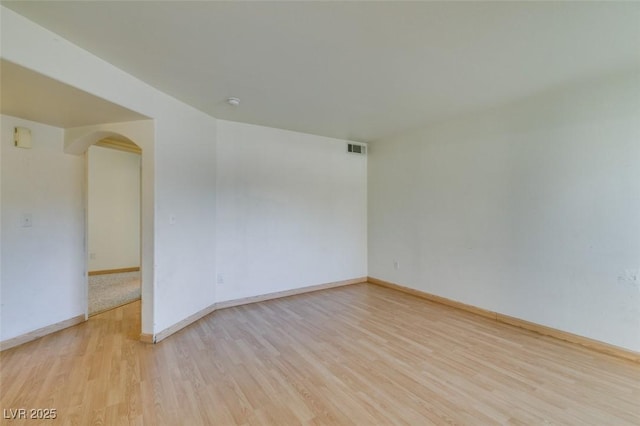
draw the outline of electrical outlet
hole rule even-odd
[[[90,252],[89,257],[91,260],[95,260],[96,258],[96,253],[91,253]]]
[[[26,213],[22,215],[21,221],[22,227],[32,227],[32,221],[33,223],[32,214],[28,213]]]
[[[395,270],[399,270],[400,268],[400,262],[398,260],[394,260],[393,263],[394,268]]]
[[[217,284],[224,284],[224,275],[222,274],[217,274]]]
[[[630,282],[637,282],[638,280],[638,272],[640,272],[636,269],[626,269],[624,272],[624,280]]]
[[[618,275],[618,282],[623,285],[627,287],[640,290],[640,269],[626,269]]]

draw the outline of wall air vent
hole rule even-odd
[[[350,143],[349,142],[347,151],[350,153],[360,154],[362,155],[366,155],[366,151],[367,147],[365,145],[355,144]]]

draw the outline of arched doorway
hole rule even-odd
[[[121,136],[112,136],[101,140],[89,147],[86,154],[87,183],[86,190],[87,247],[88,251],[87,269],[88,273],[88,315],[93,316],[141,299],[141,279],[140,266],[141,252],[140,235],[141,189],[140,162],[142,151],[133,141]]]
[[[154,274],[153,265],[153,240],[154,218],[153,185],[154,180],[153,167],[153,155],[154,125],[153,120],[142,120],[130,122],[106,124],[76,128],[65,129],[65,152],[72,154],[87,156],[88,148],[94,145],[118,144],[136,147],[140,152],[140,212],[139,216],[140,236],[140,258],[141,304],[141,328],[140,339],[146,342],[154,342],[153,315]],[[89,233],[87,216],[88,210],[88,167],[85,171],[84,199],[85,203],[85,240],[86,264],[89,264],[90,256],[88,238]],[[89,317],[89,306],[87,301],[86,317]]]

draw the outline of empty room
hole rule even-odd
[[[1,424],[270,425],[443,425],[640,425],[640,2],[478,2],[0,1],[0,394]]]

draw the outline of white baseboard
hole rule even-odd
[[[393,289],[425,299],[434,302],[476,314],[503,323],[576,344],[586,347],[592,350],[640,363],[640,353],[603,342],[557,329],[485,309],[421,291],[390,282],[378,279],[373,277],[369,277],[368,282],[385,287]]]
[[[280,298],[354,284],[367,282],[367,277],[361,277],[352,279],[310,286],[289,290],[249,297],[225,301],[213,304],[191,315],[186,318],[154,335],[145,333],[140,334],[140,341],[146,343],[157,343],[193,323],[217,310]],[[0,342],[0,351],[8,349],[75,325],[85,321],[85,316],[82,315],[54,324],[39,329],[7,340]]]
[[[216,309],[221,309],[265,301],[285,297],[312,292],[322,290],[349,285],[354,284],[367,282],[367,277],[362,277],[353,279],[310,286],[295,289],[255,296],[220,302],[216,303]]]
[[[367,276],[358,278],[322,284],[304,287],[300,288],[261,295],[231,300],[215,303],[193,314],[181,321],[161,331],[154,336],[146,335],[141,335],[141,341],[149,343],[158,343],[171,335],[217,310],[275,299],[322,290],[359,283],[363,283],[367,281]]]
[[[152,339],[152,343],[157,343],[204,317],[216,310],[216,306],[217,305],[213,304],[193,314],[173,325],[167,328],[156,334]]]
[[[85,321],[85,316],[84,314],[44,327],[0,342],[0,352],[37,339],[64,329],[81,323]]]

